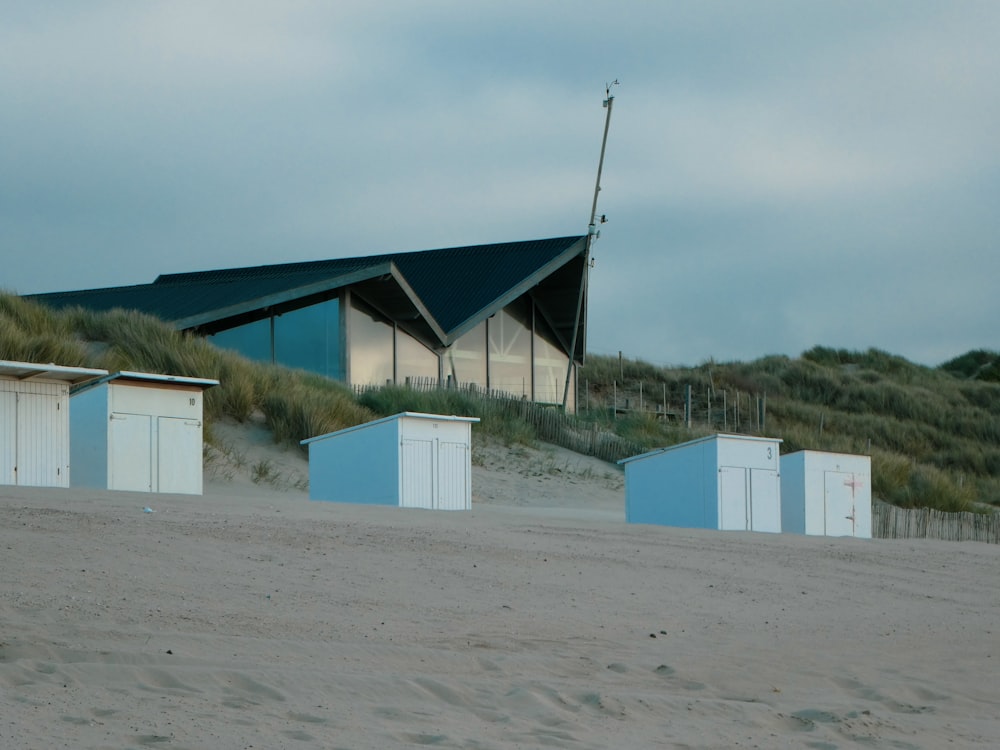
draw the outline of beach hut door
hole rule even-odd
[[[855,494],[860,485],[860,480],[855,474],[848,472],[826,471],[824,475],[824,508],[825,534],[829,536],[855,536]]]
[[[434,440],[418,439],[402,439],[401,444],[401,490],[400,505],[403,507],[433,509],[435,471]]]
[[[116,413],[111,415],[110,432],[110,449],[111,455],[109,488],[115,490],[139,491],[146,492],[151,491],[152,467],[152,450],[151,417],[147,415]]]
[[[773,532],[781,532],[780,481],[780,477],[776,471],[765,469],[751,469],[750,498],[750,524],[748,528],[754,531]]]
[[[747,468],[739,467],[719,467],[719,530],[746,530],[750,529]]]
[[[0,392],[0,473],[0,483],[12,485],[17,483],[16,469],[17,413],[17,403],[16,392]]]
[[[158,453],[157,468],[159,492],[202,494],[202,441],[201,422],[197,420],[160,416],[158,420]]]
[[[68,480],[62,468],[68,464],[66,452],[59,437],[65,436],[64,428],[60,429],[61,422],[59,416],[60,403],[57,395],[19,393],[17,397],[16,458],[16,484],[32,486],[68,486]]]
[[[462,510],[468,507],[469,490],[468,483],[468,468],[469,464],[468,447],[465,443],[441,441],[438,446],[438,472],[439,494],[435,508],[445,510]]]

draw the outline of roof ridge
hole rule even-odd
[[[356,256],[258,265],[165,274],[160,275],[151,283],[158,285],[173,283],[189,283],[195,281],[210,281],[214,277],[225,276],[226,280],[252,276],[257,278],[290,275],[297,273],[313,273],[326,267],[340,271],[345,267],[356,267],[361,268],[382,263],[408,259],[427,254],[438,254],[452,252],[487,251],[516,246],[536,246],[541,243],[547,244],[558,242],[578,241],[583,235],[567,235],[567,236],[525,241],[512,241],[380,254],[367,256]]]

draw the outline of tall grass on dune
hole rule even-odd
[[[88,355],[85,347],[74,337],[72,327],[60,314],[11,294],[0,294],[0,351],[5,359],[16,361],[50,363],[66,366],[85,366],[88,362]]]
[[[277,442],[297,444],[303,439],[322,435],[369,421],[378,416],[372,411],[358,403],[349,389],[341,384],[316,376],[286,371],[285,376],[278,385],[267,392],[261,406],[268,426]]]
[[[500,400],[486,397],[471,391],[456,389],[417,390],[401,386],[387,386],[362,391],[358,402],[380,416],[387,416],[409,411],[450,416],[470,416],[479,417],[481,421],[476,430],[493,437],[508,445],[522,444],[527,445],[537,441],[535,430],[525,420],[517,418]]]
[[[807,449],[872,455],[874,492],[883,499],[904,507],[930,507],[946,510],[976,510],[985,502],[1000,506],[1000,384],[988,378],[1000,355],[980,350],[938,368],[923,367],[876,349],[861,352],[815,347],[797,358],[773,354],[751,362],[706,362],[693,367],[661,367],[633,359],[592,355],[579,375],[581,412],[570,418],[570,431],[580,434],[615,433],[631,450],[663,447],[727,429],[782,438],[782,452]],[[262,417],[278,442],[296,445],[304,439],[404,411],[480,417],[476,433],[490,435],[508,444],[530,444],[538,440],[546,407],[494,399],[463,389],[423,391],[390,385],[356,395],[344,385],[310,373],[251,361],[234,352],[220,349],[202,338],[177,331],[152,316],[121,310],[99,313],[78,309],[55,311],[14,295],[0,293],[0,358],[218,379],[222,385],[205,392],[206,439],[212,440],[211,422],[225,418],[241,421]],[[741,415],[736,425],[732,397],[750,411],[754,396],[766,395],[766,425]],[[690,428],[674,412],[688,386],[700,402]],[[619,414],[619,404],[643,402],[648,405],[667,396],[672,408],[658,413],[631,409]]]
[[[922,503],[941,509],[976,509],[976,503],[1000,504],[1000,384],[988,380],[956,376],[945,367],[931,369],[875,349],[860,352],[816,347],[796,358],[774,355],[750,362],[707,362],[691,368],[651,368],[624,358],[591,356],[579,377],[590,389],[586,395],[596,411],[608,416],[612,379],[621,405],[627,397],[635,405],[641,382],[648,399],[655,399],[664,387],[678,403],[684,387],[690,385],[697,402],[695,410],[707,430],[722,431],[720,391],[731,398],[740,393],[766,395],[766,435],[783,439],[782,452],[806,449],[873,455],[876,491],[890,502],[909,506]],[[638,439],[672,444],[684,436],[654,421],[635,434]],[[960,366],[976,374],[1000,359],[1000,355],[981,351]],[[715,420],[711,426],[704,423],[706,393],[715,394]],[[619,431],[633,429],[635,424],[621,418],[613,421],[600,417]],[[908,468],[901,480],[899,466]],[[758,434],[756,426],[751,424],[750,434]]]

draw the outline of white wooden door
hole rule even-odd
[[[145,415],[115,413],[111,415],[110,430],[110,457],[109,488],[115,490],[140,491],[147,492],[152,490],[152,439],[151,416]]]
[[[824,476],[824,516],[825,528],[824,533],[829,536],[855,536],[855,490],[858,486],[858,480],[853,473],[847,472],[825,471]]]
[[[750,526],[750,520],[748,516],[748,503],[747,470],[742,467],[719,467],[719,530],[748,530]]]
[[[17,395],[16,462],[17,485],[36,486],[60,487],[69,486],[68,467],[68,421],[62,413],[59,395],[21,393]]]
[[[435,485],[435,461],[434,440],[422,439],[402,439],[401,444],[401,492],[400,503],[401,507],[420,508],[430,509],[434,507]]]
[[[777,533],[781,531],[780,482],[778,472],[765,469],[751,469],[750,478],[749,529],[755,531],[772,532]]]
[[[441,441],[438,445],[438,467],[437,476],[438,494],[436,508],[444,510],[463,510],[469,507],[470,494],[469,485],[469,466],[468,447],[465,443]]]
[[[16,465],[17,453],[17,393],[8,391],[0,391],[0,484],[17,485]]]
[[[190,494],[202,494],[202,468],[203,454],[201,427],[201,421],[160,416],[157,421],[157,471],[158,485],[153,491]]]

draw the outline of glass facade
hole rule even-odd
[[[350,382],[356,385],[441,382],[511,394],[542,403],[562,404],[569,358],[555,342],[556,338],[527,295],[475,326],[439,355],[386,319],[355,295],[351,295],[350,313],[345,337],[349,347]],[[308,370],[337,380],[346,380],[341,349],[342,306],[337,298],[211,335],[207,339],[219,347],[233,349],[252,359]],[[575,377],[570,377],[568,408],[575,408]]]
[[[472,386],[482,390],[487,388],[487,372],[486,321],[482,321],[474,328],[459,338],[446,352],[444,364],[444,379],[461,387]]]
[[[536,316],[536,326],[534,336],[534,400],[543,403],[562,403],[569,358],[560,348],[552,343],[556,339],[551,334],[542,336],[543,332],[548,334],[548,326],[544,324],[540,316]],[[571,393],[573,384],[571,379]]]
[[[350,351],[350,380],[353,385],[382,384],[394,381],[394,327],[356,297],[352,297],[349,321],[348,339]]]
[[[335,379],[343,379],[340,354],[340,321],[339,299],[334,299],[286,313],[274,317],[274,331],[275,361],[290,367],[304,369]]]
[[[251,359],[266,362],[274,362],[271,341],[271,318],[266,318],[261,320],[217,333],[207,337],[208,341],[221,348],[234,350]]]
[[[419,341],[397,327],[396,331],[397,383],[420,382],[437,384],[440,379],[438,355],[426,347]]]
[[[500,311],[490,318],[487,323],[488,339],[488,373],[490,389],[528,398],[532,398],[532,387],[531,354],[532,340],[530,299],[521,298]]]

